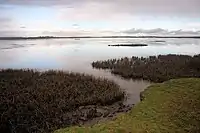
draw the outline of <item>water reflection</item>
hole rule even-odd
[[[133,56],[145,56],[163,54],[183,54],[192,55],[200,53],[200,39],[167,39],[161,40],[157,39],[148,39],[141,39],[81,39],[81,40],[63,39],[37,40],[0,41],[0,68],[30,68],[42,70],[52,69],[56,69],[91,74],[98,77],[104,77],[113,80],[121,86],[129,94],[129,98],[126,103],[137,103],[139,100],[139,93],[145,89],[150,83],[145,81],[141,81],[125,80],[118,76],[114,76],[109,72],[101,70],[92,69],[91,64],[92,61],[100,60],[104,60],[112,58],[118,58],[126,56],[130,57]],[[117,44],[122,43],[144,43],[150,45],[146,47],[108,47],[108,45]]]

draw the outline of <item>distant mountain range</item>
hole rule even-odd
[[[200,39],[200,36],[80,36],[72,37],[74,36],[70,37],[71,36],[67,37],[63,37],[47,36],[40,36],[36,37],[0,37],[0,40],[26,40],[30,39],[28,40],[39,39],[74,39],[89,38],[193,38]]]

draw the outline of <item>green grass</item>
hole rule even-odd
[[[72,127],[56,131],[55,133],[115,133],[200,133],[200,79],[192,78],[186,79],[179,79],[167,81],[163,83],[153,85],[143,92],[144,99],[138,104],[128,113],[121,115],[115,120],[100,124],[95,125],[91,127]]]

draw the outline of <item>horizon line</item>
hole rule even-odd
[[[174,35],[176,36],[169,35],[165,36],[153,35],[137,36],[131,36],[125,35],[127,36],[34,36],[30,37],[32,36],[26,37],[10,37],[12,36],[8,37],[10,36],[6,37],[0,37],[0,40],[23,40],[27,39],[25,40],[30,39],[77,39],[81,38],[79,39],[84,38],[197,38],[197,39],[199,38],[200,40],[200,36],[199,35],[197,36],[193,36],[195,35],[191,36],[191,34],[189,37],[188,35],[186,36]]]

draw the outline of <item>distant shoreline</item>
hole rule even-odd
[[[66,37],[62,37],[46,36],[41,36],[37,37],[0,37],[0,40],[29,40],[44,39],[79,39],[84,38],[82,39],[87,38],[189,38],[200,39],[200,36],[79,36],[75,37],[71,36]]]

